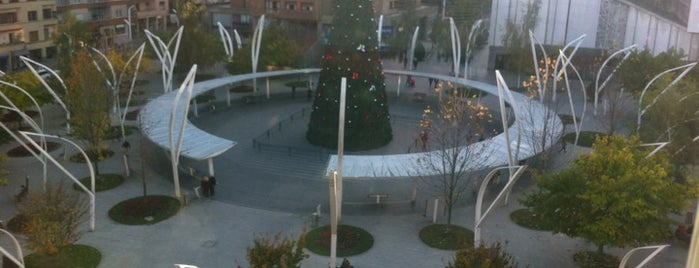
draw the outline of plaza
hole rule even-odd
[[[257,150],[251,140],[309,103],[303,97],[289,98],[287,87],[273,83],[271,100],[263,103],[245,105],[237,99],[229,109],[218,94],[215,111],[200,106],[200,117],[191,120],[197,127],[220,137],[229,137],[238,144],[215,160],[215,171],[220,184],[214,199],[195,199],[191,189],[199,183],[190,177],[181,176],[182,190],[192,199],[176,216],[158,224],[143,226],[124,226],[111,221],[105,212],[120,200],[139,195],[141,189],[140,176],[146,176],[149,194],[172,195],[169,161],[161,149],[138,134],[130,135],[133,172],[124,185],[97,195],[97,226],[95,232],[86,233],[78,243],[94,246],[102,252],[103,257],[101,267],[170,267],[177,262],[205,267],[229,267],[245,262],[245,249],[251,245],[253,234],[274,234],[281,231],[286,235],[294,235],[313,225],[312,215],[317,204],[322,204],[321,224],[327,224],[327,183],[325,176],[328,159]],[[421,242],[417,234],[421,228],[431,223],[431,218],[424,215],[424,196],[419,196],[415,210],[406,202],[374,204],[366,196],[371,187],[395,189],[396,182],[378,179],[374,184],[363,181],[347,183],[348,196],[355,196],[354,204],[345,205],[342,223],[363,227],[375,237],[375,245],[367,252],[350,258],[355,267],[441,267],[452,258],[453,252],[433,249]],[[509,219],[510,212],[521,207],[515,201],[497,210],[487,219],[483,229],[485,242],[503,241],[505,248],[521,266],[540,267],[574,267],[571,256],[575,251],[595,248],[584,240],[519,227]],[[648,267],[684,267],[687,250],[680,245],[674,245],[660,253]],[[26,174],[32,178],[41,177],[32,158],[9,159],[8,165],[14,174]],[[473,222],[474,206],[471,200],[455,209],[454,224],[471,228]],[[420,110],[423,103],[412,101],[412,92],[426,87],[426,81],[422,78],[413,89],[405,89],[403,105],[391,105],[406,108],[402,112],[408,115]],[[13,217],[14,209],[11,199],[15,189],[11,187],[0,188],[0,220]],[[417,70],[439,74],[448,73],[448,64],[429,62]],[[326,267],[328,257],[310,254],[310,258],[301,263],[303,267]],[[113,157],[100,164],[102,169],[114,172],[124,171],[120,158]],[[576,156],[572,152],[555,154],[554,166],[562,167]],[[514,188],[514,201],[533,185],[531,181],[522,180]],[[206,162],[194,161],[189,164],[206,173]],[[60,122],[60,113],[48,113],[52,119],[47,122]],[[139,151],[144,152],[146,166],[141,171]],[[385,67],[399,69],[397,62],[386,60]],[[625,253],[625,249],[609,249],[610,253],[620,256]],[[152,88],[147,94],[148,98],[159,95],[159,89]],[[592,131],[601,126],[593,121],[585,125]],[[30,190],[39,189],[39,179],[31,181]],[[10,181],[16,186],[23,177],[13,176]],[[81,165],[65,162],[71,169],[80,170]],[[408,193],[403,199],[393,194],[388,200],[407,200]],[[61,125],[53,125],[46,128],[60,131]],[[396,89],[389,81],[387,89]],[[581,101],[583,96],[575,95],[576,101]],[[9,149],[14,144],[7,144],[2,148]],[[488,74],[480,78],[488,81]]]

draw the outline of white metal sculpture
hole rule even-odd
[[[168,42],[166,45],[161,38],[147,30],[144,31],[154,51],[161,62],[161,69],[163,85],[163,89],[165,93],[171,91],[174,77],[174,69],[179,49],[179,47],[184,26],[181,26],[175,33]],[[174,48],[172,52],[169,50],[174,43]]]
[[[5,257],[11,261],[20,268],[25,268],[22,249],[17,239],[9,232],[1,228],[0,229],[0,233],[2,233],[10,237],[16,250],[16,255],[14,255],[10,253],[2,247],[0,245],[0,253]],[[9,264],[5,264],[8,265],[9,267]]]
[[[44,125],[44,117],[39,105],[35,98],[25,90],[17,85],[0,80],[0,84],[19,91],[29,98],[37,109],[39,115],[40,123],[38,124],[29,116],[18,108],[4,93],[0,92],[0,96],[9,106],[2,105],[0,108],[16,112],[25,121],[37,132],[43,133]],[[0,123],[1,127],[5,130],[18,142],[41,162],[43,167],[43,189],[46,189],[47,179],[47,171],[46,160],[44,157],[40,157],[32,150],[18,137],[8,128],[1,122]],[[42,138],[42,144],[46,149],[47,143]]]
[[[58,136],[23,131],[19,131],[20,134],[47,158],[50,162],[54,163],[59,170],[60,170],[72,180],[84,191],[88,194],[90,201],[90,216],[89,227],[90,231],[95,231],[95,175],[91,160],[89,158],[83,149],[78,145],[69,139]],[[85,160],[88,167],[91,181],[91,189],[89,189],[82,184],[77,178],[54,158],[52,157],[48,151],[34,141],[30,136],[34,136],[48,138],[54,138],[66,142],[79,150]]]
[[[38,66],[43,69],[49,72],[50,75],[58,81],[66,92],[68,89],[64,82],[58,74],[52,69],[42,64],[21,55],[20,58],[29,69],[39,80],[45,88],[51,95],[58,104],[63,108],[66,113],[66,132],[70,134],[70,112],[66,105],[55,91],[46,81],[42,76],[38,74],[37,68],[34,66]]]
[[[501,118],[501,121],[503,125],[503,130],[507,146],[507,157],[509,166],[515,166],[515,159],[518,159],[518,155],[521,142],[521,137],[522,135],[521,130],[516,133],[517,140],[515,144],[516,151],[515,151],[513,156],[512,147],[512,143],[508,125],[509,119],[507,106],[504,99],[507,98],[510,106],[514,110],[513,115],[516,120],[520,120],[518,117],[519,106],[513,96],[500,72],[496,69],[496,78]]]
[[[234,55],[234,45],[230,35],[223,25],[222,26],[221,22],[217,22],[218,29],[220,37],[222,41],[225,52],[228,57],[228,58],[229,63],[232,59]]]
[[[117,84],[121,84],[128,67],[130,66],[132,61],[137,58],[136,64],[132,78],[130,84],[126,102],[125,102],[123,110],[117,112],[121,115],[119,124],[121,129],[122,139],[125,140],[125,131],[124,126],[128,109],[130,104],[131,99],[140,68],[141,63],[143,55],[145,48],[145,43],[143,43],[132,55],[127,61],[117,80]],[[119,94],[117,94],[117,101],[119,97]]]
[[[253,33],[251,50],[252,72],[254,75],[257,71],[257,67],[259,58],[259,54],[261,43],[262,36],[264,28],[265,15],[262,15],[259,20],[257,25]],[[257,93],[257,80],[256,77],[253,81],[253,91]],[[269,91],[266,96],[269,98]]]
[[[169,122],[168,132],[168,136],[170,148],[170,155],[172,166],[173,178],[175,190],[175,195],[178,199],[181,195],[179,181],[179,174],[178,170],[180,151],[184,136],[184,129],[187,124],[187,115],[189,111],[190,104],[195,77],[197,69],[197,65],[193,65],[185,79],[181,85],[172,104]],[[175,122],[176,113],[182,114],[180,115],[181,122]],[[178,132],[174,132],[176,128]]]
[[[411,40],[411,44],[409,49],[408,60],[409,70],[414,70],[415,65],[414,62],[416,61],[415,56],[415,51],[419,30],[419,26],[416,26]]]
[[[383,15],[382,13],[379,17],[378,27],[377,32],[377,43],[380,49],[382,37],[383,19]]]
[[[525,165],[523,166],[506,166],[493,169],[484,179],[481,183],[478,193],[476,202],[475,211],[474,236],[474,247],[478,247],[481,243],[481,225],[483,221],[495,207],[497,205],[508,195],[515,182],[519,179],[523,172],[528,167]],[[498,174],[500,170],[504,170],[506,169],[510,171],[510,175],[506,184],[494,200],[486,210],[485,212],[482,212],[482,208],[485,191],[489,183],[496,174]]]
[[[472,44],[477,40],[474,40],[474,35],[483,31],[481,27],[483,20],[479,19],[472,25],[468,38],[464,55],[465,59],[464,73],[463,77],[466,79],[470,79],[469,64],[470,59],[472,52]]]
[[[651,107],[658,101],[661,96],[665,93],[685,76],[691,69],[697,65],[697,62],[693,62],[691,63],[669,69],[662,72],[657,75],[647,83],[642,92],[640,96],[638,101],[639,105],[637,116],[637,127],[636,131],[639,132],[641,125],[642,121],[642,117],[647,111]],[[644,106],[643,101],[645,95],[647,91],[654,82],[661,77],[667,74],[678,70],[682,70],[679,75],[658,94],[648,105]]]
[[[452,45],[453,68],[452,72],[455,77],[458,77],[459,73],[461,56],[461,43],[459,34],[453,18],[449,17],[450,30]]]
[[[338,181],[338,175],[336,171],[331,174],[329,182],[329,188],[330,210],[331,241],[330,246],[330,257],[329,268],[336,268],[336,261],[337,235],[337,229],[339,218],[338,206],[339,199],[337,198],[339,191],[337,187]]]
[[[664,249],[670,246],[671,245],[667,244],[664,245],[646,246],[642,247],[638,247],[631,250],[625,254],[620,263],[618,267],[621,268],[625,268],[628,261],[632,255],[634,253],[640,250],[653,249],[654,249],[653,252],[643,259],[644,260],[635,267],[639,268],[643,266],[647,263]],[[686,266],[689,267],[693,267],[691,266]]]
[[[617,51],[611,54],[602,64],[599,68],[596,76],[595,83],[594,107],[594,114],[597,115],[597,110],[599,95],[606,85],[611,79],[616,71],[621,65],[632,53],[627,53],[636,48],[635,44],[632,45]],[[611,70],[600,86],[600,83],[599,83],[602,72],[610,61],[615,58],[619,55],[625,53],[621,60]]]

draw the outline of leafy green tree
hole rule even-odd
[[[84,49],[79,51],[71,65],[71,75],[66,80],[68,90],[66,94],[66,104],[71,115],[70,122],[72,131],[71,135],[84,140],[87,142],[88,152],[93,160],[97,172],[99,172],[97,163],[104,158],[103,152],[106,146],[104,140],[111,126],[111,121],[109,115],[109,111],[112,106],[112,95],[110,89],[106,87],[103,76],[92,64],[92,59]]]
[[[503,40],[505,48],[508,54],[508,59],[506,63],[506,67],[511,70],[526,74],[533,73],[535,67],[533,61],[531,51],[529,35],[529,31],[534,29],[537,24],[537,19],[541,4],[541,0],[536,0],[527,3],[526,13],[522,16],[522,20],[520,21],[511,20],[507,22],[506,29]],[[522,81],[518,77],[517,81]]]
[[[64,78],[70,76],[71,69],[70,65],[77,52],[82,47],[86,46],[90,47],[94,46],[98,36],[89,24],[83,21],[78,20],[69,12],[65,12],[61,14],[61,19],[59,23],[57,33],[53,36],[53,41],[57,49],[56,57],[57,69],[61,71],[61,74]]]
[[[264,236],[255,236],[253,246],[248,248],[246,256],[251,268],[266,268],[270,267],[287,268],[296,268],[301,267],[300,263],[309,256],[303,252],[305,245],[305,234],[301,234],[297,239],[286,237],[282,237],[282,233],[278,233],[272,238]]]
[[[642,117],[642,125],[638,134],[643,141],[650,142],[671,141],[667,148],[671,154],[673,163],[681,168],[689,165],[696,164],[699,160],[699,142],[693,142],[694,137],[699,136],[699,118],[696,114],[696,107],[699,107],[699,96],[695,91],[699,84],[699,68],[693,68],[690,73],[662,95],[660,95],[661,91],[670,84],[674,76],[667,74],[654,82],[643,97],[642,107],[649,105],[659,96],[658,101],[650,107]],[[672,50],[653,56],[649,50],[634,51],[620,67],[615,75],[621,87],[634,94],[638,98],[648,82],[654,77],[663,71],[686,64],[683,60],[685,56],[682,51]]]
[[[342,76],[347,78],[347,93],[345,117],[345,149],[349,151],[377,148],[389,143],[393,138],[383,72],[375,31],[377,27],[371,1],[367,0],[353,1],[338,1],[334,19],[330,27],[329,40],[325,52],[313,104],[313,108],[306,137],[310,143],[330,148],[337,148],[340,92],[339,88]]]
[[[197,64],[201,70],[214,65],[225,54],[219,36],[207,26],[205,17],[206,5],[194,0],[177,0],[175,7],[177,9],[180,22],[184,28],[175,67],[175,73],[185,73],[190,70],[192,65]]]
[[[303,52],[302,47],[279,26],[272,25],[265,28],[262,37],[257,69],[257,71],[263,71],[267,66],[286,67],[298,67],[302,62]],[[250,73],[252,71],[251,52],[252,42],[247,42],[240,50],[236,50],[232,61],[227,64],[227,70],[232,74]]]
[[[674,221],[668,215],[682,211],[686,203],[688,192],[685,186],[675,182],[672,176],[673,168],[666,154],[660,153],[647,157],[652,148],[642,147],[638,137],[627,138],[619,135],[612,136],[598,136],[592,148],[592,153],[578,157],[570,167],[555,174],[538,178],[537,183],[540,189],[526,197],[523,204],[531,209],[533,213],[542,216],[555,232],[586,239],[598,246],[598,252],[602,254],[605,245],[621,247],[638,246],[667,239],[669,225]]]
[[[80,238],[81,234],[78,229],[85,221],[88,210],[87,203],[84,196],[68,187],[63,183],[57,183],[59,184],[49,185],[45,192],[35,191],[29,194],[28,198],[19,208],[19,212],[28,218],[23,232],[27,233],[27,248],[37,252],[41,252],[51,255],[58,253],[59,249],[75,242]]]
[[[0,80],[11,83],[23,89],[37,101],[39,106],[52,101],[52,97],[43,86],[35,75],[29,71],[21,71],[11,74],[7,74],[1,77]],[[0,85],[0,91],[14,103],[19,109],[23,111],[34,106],[35,105],[28,96],[15,88],[3,85]],[[4,100],[0,100],[0,103],[7,105]]]
[[[476,268],[474,267],[483,268],[516,268],[517,266],[512,257],[506,252],[504,250],[499,242],[497,242],[490,246],[484,245],[480,245],[476,247],[457,251],[454,255],[454,260],[447,265],[446,268]]]

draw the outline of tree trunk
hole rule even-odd
[[[605,245],[601,244],[596,245],[598,246],[597,252],[601,255],[604,254],[604,246]]]

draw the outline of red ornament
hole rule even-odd
[[[332,60],[333,57],[332,54],[327,54],[325,57],[326,60]]]
[[[357,80],[359,77],[359,73],[355,72],[353,73],[352,74],[352,78],[353,80]]]

